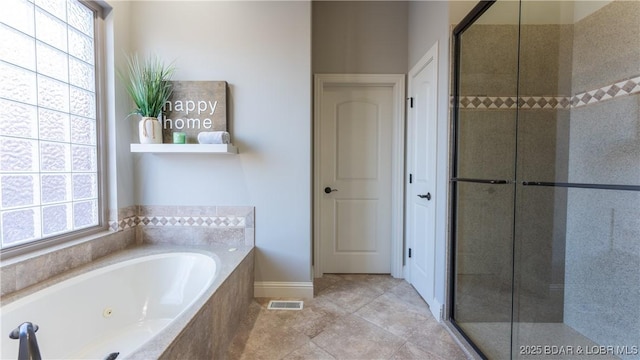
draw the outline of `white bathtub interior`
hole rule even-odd
[[[36,292],[1,307],[0,311],[2,359],[16,359],[18,354],[18,340],[10,340],[6,334],[26,321],[39,325],[36,335],[43,358],[69,359],[88,358],[104,359],[109,353],[120,352],[118,359],[126,357],[157,334],[201,296],[215,278],[216,264],[213,258],[202,253],[181,252],[150,255],[121,262],[85,273]]]

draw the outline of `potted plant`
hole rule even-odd
[[[126,88],[135,105],[135,110],[131,113],[140,115],[142,118],[139,123],[139,136],[141,144],[153,144],[162,143],[162,125],[158,119],[162,112],[162,108],[172,93],[171,83],[169,82],[174,71],[173,65],[166,66],[156,56],[141,60],[135,54],[127,59],[128,77],[124,80],[126,83]]]

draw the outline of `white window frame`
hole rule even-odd
[[[106,63],[105,59],[106,49],[105,20],[104,22],[105,11],[98,1],[76,0],[94,13],[94,53],[95,59],[94,64],[96,107],[96,158],[97,180],[98,224],[85,228],[71,231],[30,241],[0,250],[0,256],[2,260],[59,245],[103,232],[108,231],[107,210],[108,195],[107,190],[107,145],[106,136],[107,125],[106,108],[107,100],[105,96],[106,72]]]

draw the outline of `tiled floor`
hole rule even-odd
[[[316,296],[313,300],[305,300],[303,311],[279,311],[265,309],[271,299],[259,298],[253,302],[229,349],[229,359],[269,359],[386,359],[453,360],[466,358],[444,327],[433,318],[427,305],[407,282],[384,275],[326,275],[314,281]]]

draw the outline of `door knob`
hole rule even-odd
[[[330,187],[326,187],[325,186],[324,191],[326,194],[330,194],[332,192],[338,191],[337,189],[333,189]]]
[[[418,194],[417,196],[421,198],[426,198],[428,201],[431,200],[431,195],[429,192],[426,194]]]

